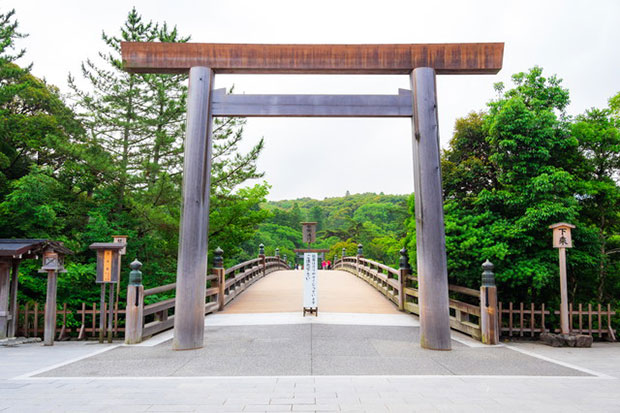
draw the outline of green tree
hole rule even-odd
[[[465,203],[470,206],[482,189],[492,190],[497,187],[497,178],[495,165],[490,161],[491,149],[490,145],[486,138],[485,122],[485,112],[471,112],[468,116],[456,120],[453,136],[449,144],[449,149],[443,152],[441,162],[442,169],[444,197],[445,201],[456,200],[460,203]]]
[[[24,56],[25,50],[15,51],[15,41],[25,36],[17,32],[18,24],[12,12],[0,15],[0,238],[50,238],[62,241],[75,252],[80,250],[80,234],[88,220],[87,212],[92,205],[92,192],[105,176],[106,153],[88,140],[80,123],[73,112],[63,101],[57,89],[32,75],[29,67],[20,67],[14,61]],[[65,265],[69,272],[59,278],[59,300],[69,303],[91,286],[92,280],[79,276],[66,288],[65,280],[77,274],[83,275],[85,267],[94,273],[94,267],[81,265],[71,256]],[[19,299],[41,299],[45,294],[45,279],[36,273],[41,264],[35,260],[26,260],[20,268],[20,280]],[[81,294],[81,298],[86,298],[87,294]]]
[[[130,234],[133,251],[145,262],[145,271],[149,270],[146,263],[156,263],[164,277],[173,277],[178,241],[178,225],[180,216],[184,126],[187,75],[151,74],[133,74],[123,70],[120,49],[121,41],[162,42],[187,42],[190,36],[180,35],[176,27],[171,28],[165,23],[146,22],[134,7],[129,13],[118,35],[101,34],[107,50],[99,53],[100,61],[88,60],[82,65],[82,75],[90,84],[90,92],[81,90],[73,78],[69,77],[69,83],[75,95],[82,119],[93,139],[113,156],[113,179],[97,190],[97,209],[91,213],[106,221],[111,233],[122,232]],[[262,139],[244,155],[238,149],[243,136],[243,119],[215,119],[214,124],[211,193],[210,250],[220,244],[229,257],[239,252],[237,245],[252,235],[257,225],[266,215],[258,210],[258,203],[263,201],[268,189],[266,184],[244,189],[242,185],[248,180],[263,177],[256,169],[256,161],[263,147]]]
[[[456,123],[455,134],[448,149],[443,153],[446,239],[449,275],[453,282],[474,287],[480,283],[480,265],[486,258],[494,262],[502,298],[527,301],[531,299],[550,300],[556,298],[557,259],[555,251],[549,246],[550,232],[547,226],[559,221],[575,222],[580,211],[575,195],[578,180],[576,175],[579,158],[577,141],[570,133],[570,123],[564,111],[569,101],[569,94],[556,76],[544,77],[541,68],[536,67],[525,73],[517,73],[512,78],[514,87],[506,91],[503,84],[497,84],[498,98],[490,102],[488,113],[473,113]]]
[[[619,268],[617,255],[620,245],[620,191],[617,180],[620,168],[620,92],[615,97],[610,99],[610,107],[603,109],[592,108],[576,118],[576,122],[572,126],[572,132],[579,143],[579,149],[582,159],[579,170],[580,181],[578,198],[581,206],[580,222],[581,232],[591,231],[597,241],[598,251],[582,258],[581,262],[596,255],[596,263],[588,260],[588,264],[596,267],[596,296],[599,302],[614,297],[614,289],[607,285],[609,276],[613,276],[611,286],[619,280]],[[581,265],[581,281],[582,285],[585,265]]]
[[[24,55],[24,49],[13,54],[16,40],[25,37],[17,31],[18,24],[12,12],[0,15],[0,237],[47,237],[67,239],[73,226],[82,221],[81,213],[98,178],[92,167],[97,163],[93,160],[103,155],[85,141],[83,131],[73,112],[63,102],[57,89],[32,75],[29,67],[21,68],[13,62]],[[68,207],[67,203],[72,203],[74,207]]]
[[[312,222],[317,222],[317,231],[323,230],[324,226],[324,215],[321,207],[317,205],[315,205],[310,209],[309,216],[309,220]]]

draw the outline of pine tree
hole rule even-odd
[[[94,222],[107,222],[111,228],[129,233],[139,245],[141,257],[146,260],[155,256],[174,257],[177,251],[183,165],[183,142],[185,126],[187,87],[187,74],[131,74],[123,70],[120,49],[121,41],[148,42],[187,42],[191,37],[180,35],[176,27],[144,20],[134,7],[129,13],[117,37],[103,33],[102,38],[108,51],[99,53],[102,65],[88,59],[82,66],[82,74],[90,86],[90,91],[81,90],[73,77],[69,77],[69,84],[74,92],[82,118],[91,135],[114,158],[114,179],[99,190],[99,201]],[[237,245],[252,235],[258,223],[265,219],[265,213],[254,213],[268,191],[268,184],[263,184],[247,189],[240,188],[249,180],[260,178],[264,174],[257,172],[256,161],[263,147],[262,139],[245,154],[240,153],[239,145],[243,137],[243,119],[214,119],[211,197],[210,244],[213,250],[219,242],[229,256],[239,250]]]
[[[148,117],[144,98],[149,95],[147,83],[143,75],[131,74],[122,70],[122,62],[120,54],[120,41],[153,41],[157,38],[158,27],[151,22],[144,23],[134,7],[130,12],[122,28],[120,37],[110,36],[103,32],[102,39],[111,51],[98,53],[106,66],[100,67],[93,61],[89,59],[82,64],[82,75],[89,84],[91,92],[83,91],[77,85],[73,76],[69,75],[68,83],[77,100],[77,107],[81,114],[82,121],[94,141],[100,144],[114,159],[115,170],[114,207],[116,212],[120,213],[126,208],[125,201],[126,193],[135,182],[135,177],[149,161],[145,157],[148,135]]]

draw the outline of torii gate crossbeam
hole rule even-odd
[[[124,69],[134,73],[189,73],[189,87],[183,185],[183,209],[181,220],[173,349],[182,350],[202,347],[204,339],[204,314],[207,260],[207,243],[212,141],[212,116],[411,117],[413,128],[413,153],[420,319],[422,347],[438,350],[449,350],[451,346],[449,319],[447,265],[446,259],[435,74],[495,74],[502,68],[504,43],[324,45],[201,44],[197,43],[139,43],[123,42],[121,46]],[[221,91],[212,91],[214,73],[294,74],[409,74],[413,91],[401,91],[396,95],[229,95]]]

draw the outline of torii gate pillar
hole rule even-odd
[[[448,285],[441,175],[435,73],[434,68],[422,67],[413,70],[411,76],[413,104],[413,153],[417,262],[419,289],[420,325],[420,345],[424,348],[439,350],[451,350],[448,290]]]
[[[195,66],[189,70],[189,87],[187,105],[187,121],[184,154],[183,199],[178,255],[173,349],[178,350],[194,349],[203,347],[204,337],[204,327],[209,215],[212,147],[211,92],[214,74],[211,68]]]

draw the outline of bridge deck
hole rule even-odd
[[[318,281],[319,291],[318,295],[319,305],[319,312],[393,314],[401,314],[396,307],[381,294],[362,280],[344,271],[326,271],[320,270]],[[257,313],[290,312],[302,311],[303,295],[303,272],[298,270],[275,272],[258,281],[247,290],[225,307],[224,313]]]

